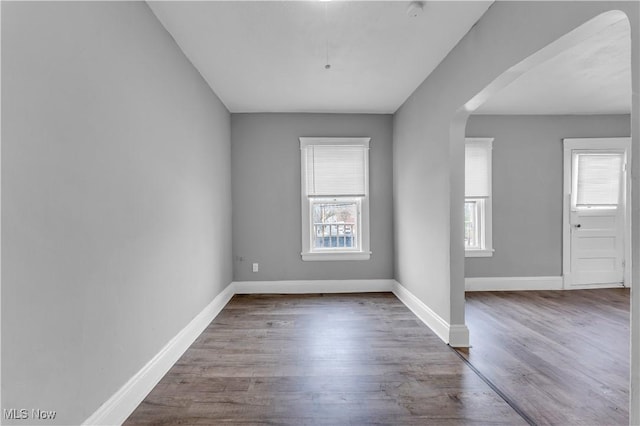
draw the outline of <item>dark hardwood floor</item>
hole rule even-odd
[[[125,424],[221,424],[360,425],[379,424],[402,425],[487,424],[526,425],[521,417],[466,365],[464,361],[425,326],[391,293],[349,295],[301,295],[235,296],[225,308],[133,413]]]
[[[460,351],[480,373],[487,378],[538,425],[627,425],[629,396],[629,289],[605,289],[598,290],[503,292],[471,292],[466,294],[466,321],[470,330],[471,348],[467,351]]]

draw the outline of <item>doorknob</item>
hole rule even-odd
[[[581,224],[575,224],[574,227],[576,228],[580,228],[581,226]]]

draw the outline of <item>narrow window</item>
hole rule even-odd
[[[300,138],[301,158],[301,173],[302,189],[301,193],[302,217],[302,259],[306,261],[313,260],[354,260],[369,259],[369,219],[368,164],[369,138],[305,138]]]
[[[489,257],[493,255],[492,238],[492,146],[493,138],[467,138],[465,145],[465,194],[464,217],[464,233],[465,253],[466,257]]]

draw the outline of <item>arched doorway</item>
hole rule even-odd
[[[463,228],[452,224],[463,224],[464,176],[464,144],[466,124],[470,114],[486,101],[528,71],[572,47],[609,26],[621,20],[629,20],[624,12],[613,10],[601,14],[570,32],[508,69],[463,105],[456,113],[451,122],[450,131],[450,157],[451,173],[450,177],[451,193],[450,203],[451,213],[451,246],[450,250],[451,262],[450,267],[451,313],[452,323],[461,318],[464,323],[464,265]],[[630,418],[632,425],[640,420],[638,393],[638,366],[639,350],[638,327],[633,327],[633,319],[631,325],[632,342],[631,375],[631,407]],[[633,233],[635,253],[631,257],[633,271],[633,289],[638,287],[638,232]],[[638,315],[639,309],[638,293],[632,291],[632,318]],[[634,223],[638,221],[637,177],[635,177],[636,190],[633,199]],[[633,107],[632,116],[637,113],[637,87]],[[637,149],[637,133],[633,133],[634,145]],[[638,160],[635,157],[633,165],[635,171],[638,167]],[[637,129],[637,122],[631,129]]]

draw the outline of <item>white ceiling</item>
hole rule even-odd
[[[426,2],[423,14],[413,19],[407,15],[408,2],[304,2],[300,1],[248,2],[215,2],[148,1],[150,7],[186,55],[231,112],[357,112],[390,113],[395,111],[433,70],[490,6],[493,1],[447,2]],[[328,41],[330,70],[325,70],[327,41]]]
[[[578,45],[541,64],[523,75],[491,98],[474,113],[480,114],[629,114],[631,110],[631,54],[630,31],[628,20],[623,19]]]
[[[187,56],[231,112],[350,112],[393,113],[440,62],[490,6],[492,1],[448,2],[426,2],[423,14],[413,19],[407,15],[407,1],[194,1],[148,1],[150,7]],[[529,71],[490,99],[477,110],[478,114],[628,114],[631,110],[630,28],[626,19],[612,25],[598,34]],[[325,70],[327,41],[331,70]]]

